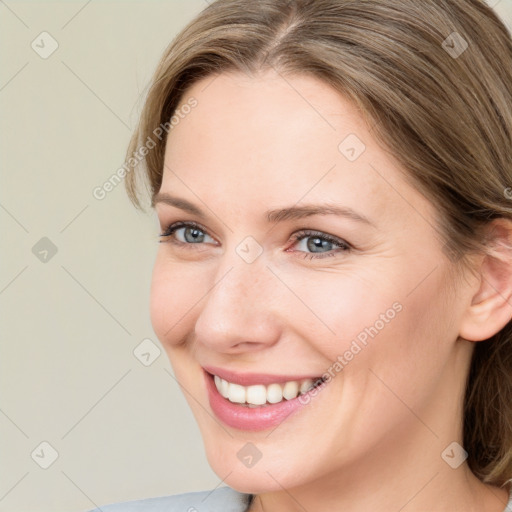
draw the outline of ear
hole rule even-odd
[[[465,312],[461,322],[459,336],[469,341],[478,341],[487,340],[501,330],[512,319],[512,221],[500,217],[491,222],[487,229],[487,235],[488,245],[486,253],[479,261],[477,272],[477,282],[470,304]]]

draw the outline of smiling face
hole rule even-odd
[[[374,139],[357,109],[327,85],[310,77],[286,77],[268,73],[252,78],[236,73],[205,78],[186,92],[183,102],[194,96],[198,105],[171,130],[166,149],[163,182],[155,205],[163,236],[153,272],[151,310],[153,326],[168,355],[201,430],[210,464],[227,485],[248,493],[304,485],[321,477],[326,481],[343,473],[348,479],[384,470],[395,461],[417,461],[420,448],[423,464],[451,471],[438,454],[452,441],[460,437],[460,404],[471,351],[469,342],[456,341],[468,296],[458,287],[435,226],[435,207],[405,182],[397,162]],[[204,367],[234,383],[252,385],[323,376],[329,381],[289,410],[280,405],[248,408],[221,397],[205,373]],[[244,457],[252,450],[261,458],[251,465]],[[260,414],[263,407],[282,409],[281,413]]]

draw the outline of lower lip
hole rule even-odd
[[[254,408],[245,406],[231,402],[220,394],[217,389],[214,382],[213,376],[204,371],[210,405],[215,415],[224,423],[229,426],[240,430],[249,431],[260,431],[275,427],[281,423],[292,414],[308,404],[311,397],[307,397],[308,394],[315,394],[321,390],[316,387],[306,393],[291,400],[284,400],[278,403]],[[305,403],[298,399],[302,397]]]

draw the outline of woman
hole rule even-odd
[[[374,511],[499,512],[512,510],[512,301],[512,39],[503,24],[482,0],[218,0],[205,9],[173,42],[160,61],[128,153],[127,191],[139,207],[138,180],[145,177],[162,231],[152,282],[150,317],[201,430],[209,463],[225,485],[221,489],[106,506],[103,511]],[[144,154],[143,166],[133,155]]]

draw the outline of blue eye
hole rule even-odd
[[[299,252],[304,252],[304,258],[310,257],[310,259],[332,256],[340,252],[349,251],[351,248],[349,244],[341,239],[324,233],[306,230],[304,230],[293,235],[294,243],[299,246]]]
[[[343,240],[325,233],[308,230],[302,230],[292,235],[293,243],[300,248],[291,252],[303,253],[305,258],[321,258],[329,256],[334,256],[341,252],[347,252],[351,250],[351,246]],[[163,239],[159,242],[167,242],[167,238],[172,243],[186,247],[205,243],[216,244],[218,243],[209,235],[203,227],[196,223],[191,221],[185,222],[180,221],[169,226],[160,236]]]
[[[160,235],[160,237],[165,238],[172,237],[177,243],[188,244],[215,243],[215,240],[204,231],[198,224],[190,222],[177,222],[167,228],[165,232]],[[162,243],[165,240],[161,240]],[[209,237],[210,241],[207,240]]]

